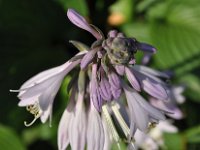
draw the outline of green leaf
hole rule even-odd
[[[191,99],[192,100],[197,101],[195,102],[200,102],[200,98],[199,100],[200,94],[200,81],[199,77],[196,76],[190,73],[188,74],[187,74],[183,76],[182,75],[179,79],[179,82],[185,83],[186,85],[186,95],[188,95]]]
[[[27,145],[34,142],[35,140],[40,139],[48,140],[52,138],[55,133],[55,125],[52,126],[54,127],[50,127],[48,123],[44,124],[40,124],[36,126],[32,127],[34,126],[32,126],[29,128],[24,129],[23,134],[23,139],[24,141]]]
[[[200,143],[200,126],[196,126],[198,127],[189,128],[191,129],[186,130],[184,134],[186,135],[184,135],[187,141],[187,142],[192,143]]]
[[[10,128],[3,125],[0,125],[0,149],[5,150],[25,150],[25,146],[23,144],[20,140],[20,137]]]
[[[172,150],[181,150],[186,149],[182,139],[181,135],[177,133],[164,133],[165,145],[167,148],[167,149]]]
[[[148,42],[151,42],[150,37],[150,31],[149,26],[148,24],[137,22],[139,23],[128,23],[121,26],[121,30],[127,35],[125,36],[132,37],[133,37],[140,41],[146,42],[150,43]]]
[[[195,0],[191,1],[169,0],[167,1],[160,1],[156,3],[152,3],[149,7],[146,8],[144,16],[147,16],[146,20],[141,20],[139,17],[136,21],[122,26],[122,30],[129,36],[134,36],[140,40],[151,44],[155,46],[158,50],[156,54],[153,58],[155,60],[153,65],[160,69],[166,70],[173,70],[178,78],[179,82],[182,82],[186,84],[189,96],[194,100],[199,101],[197,98],[200,94],[199,82],[198,77],[198,71],[200,68],[200,44],[199,40],[200,34],[200,6],[196,4]],[[149,5],[148,3],[144,5]]]

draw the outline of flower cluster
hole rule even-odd
[[[68,18],[73,24],[91,33],[97,40],[89,47],[80,42],[74,41],[70,41],[80,52],[64,64],[60,66],[42,72],[32,78],[23,84],[19,90],[11,90],[19,93],[18,98],[20,99],[19,106],[25,106],[30,113],[34,115],[34,120],[30,123],[25,122],[25,126],[31,126],[39,117],[43,123],[52,118],[52,109],[55,96],[64,78],[71,70],[79,65],[79,69],[78,80],[73,80],[70,87],[70,98],[69,103],[65,109],[59,124],[58,135],[58,146],[60,150],[64,150],[70,145],[73,150],[84,150],[86,146],[88,150],[109,150],[113,142],[119,146],[120,139],[128,143],[130,148],[133,149],[135,140],[134,137],[137,129],[142,132],[146,132],[157,124],[161,120],[165,120],[165,115],[169,110],[158,108],[149,103],[144,96],[149,95],[154,102],[160,101],[165,104],[169,102],[169,98],[171,92],[168,85],[162,80],[169,77],[167,74],[141,65],[136,65],[135,55],[139,50],[151,55],[156,52],[155,48],[148,44],[139,42],[134,38],[128,38],[122,33],[115,30],[110,31],[106,38],[96,26],[90,24],[80,15],[74,9],[69,9],[67,13]]]

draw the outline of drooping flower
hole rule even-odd
[[[79,64],[84,53],[87,53],[84,51],[82,51],[75,56],[64,64],[60,66],[44,71],[38,74],[27,81],[21,86],[19,90],[9,90],[12,92],[19,92],[18,97],[21,101],[17,104],[22,107],[26,106],[27,110],[32,114],[34,115],[34,120],[30,123],[25,122],[25,125],[28,126],[32,125],[39,117],[44,124],[48,118],[51,120],[52,109],[53,101],[59,89],[63,79],[75,66]]]
[[[35,119],[29,124],[26,123],[27,126],[32,124],[36,119],[41,118],[43,123],[51,116],[54,98],[65,76],[75,67],[79,65],[80,73],[77,81],[73,81],[73,86],[69,87],[69,91],[71,91],[70,101],[64,112],[59,125],[58,134],[58,148],[61,150],[66,149],[69,144],[73,150],[82,150],[86,147],[89,149],[103,150],[109,149],[109,143],[115,143],[120,147],[119,143],[122,137],[117,130],[122,130],[125,141],[134,147],[134,137],[136,130],[140,130],[145,133],[152,124],[156,124],[165,119],[165,111],[157,108],[147,102],[143,96],[143,92],[157,99],[168,100],[168,85],[159,77],[168,78],[167,74],[140,65],[136,65],[135,54],[138,50],[152,54],[156,52],[155,48],[148,44],[139,42],[134,38],[128,38],[122,33],[112,30],[108,33],[106,38],[99,29],[93,25],[91,25],[73,9],[69,9],[67,15],[70,21],[77,26],[91,33],[97,40],[89,47],[77,41],[70,41],[80,52],[66,63],[60,66],[43,72],[30,79],[21,86],[20,90],[15,91],[20,93],[18,96],[20,100],[19,106],[26,106],[31,113],[35,115]]]
[[[155,150],[159,150],[161,148],[165,148],[164,141],[163,133],[174,133],[178,132],[178,130],[176,126],[172,125],[172,124],[171,120],[166,120],[164,121],[160,121],[160,122],[157,126],[150,129],[148,133],[144,133],[139,130],[136,131],[135,136],[136,144],[135,142],[136,148],[137,149],[139,149],[140,148],[144,150],[150,150],[148,149]]]
[[[151,97],[149,100],[151,104],[158,108],[160,108],[169,112],[172,112],[167,114],[167,115],[172,118],[177,119],[182,119],[184,117],[183,113],[179,107],[178,108],[177,104],[181,104],[185,101],[185,97],[182,94],[183,90],[184,92],[184,87],[180,85],[178,86],[171,86],[169,87],[167,93],[168,91],[169,98],[168,102],[167,102],[153,98]]]

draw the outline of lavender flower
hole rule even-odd
[[[169,98],[168,102],[167,102],[153,98],[152,97],[149,99],[151,104],[156,107],[159,108],[160,108],[169,112],[172,112],[167,114],[168,116],[174,119],[182,119],[184,117],[183,113],[179,107],[178,108],[177,104],[181,104],[185,101],[185,97],[182,94],[183,90],[184,92],[184,87],[179,85],[180,86],[171,86],[169,87],[167,93],[168,91]]]
[[[89,47],[77,41],[70,41],[80,52],[66,63],[58,67],[40,73],[23,84],[19,90],[11,90],[19,92],[18,96],[20,100],[19,106],[26,106],[28,111],[34,115],[35,119],[29,124],[25,123],[28,127],[39,118],[44,122],[51,117],[54,97],[58,91],[63,79],[72,69],[78,65],[80,66],[80,73],[77,81],[74,81],[71,87],[69,87],[71,95],[69,103],[64,112],[59,125],[58,134],[58,148],[61,150],[66,149],[69,144],[73,150],[83,150],[86,146],[88,150],[97,150],[110,149],[110,143],[115,143],[120,147],[119,143],[122,137],[117,130],[121,130],[125,137],[125,141],[129,144],[129,147],[133,149],[134,145],[134,136],[137,129],[145,133],[152,124],[156,124],[161,120],[165,120],[164,111],[156,108],[146,101],[140,92],[145,92],[149,95],[157,99],[168,100],[168,86],[159,78],[169,78],[166,74],[140,65],[136,65],[135,55],[139,50],[143,52],[152,54],[156,52],[155,48],[148,44],[139,42],[134,38],[128,38],[122,33],[113,30],[109,32],[106,38],[98,28],[90,24],[73,9],[69,9],[67,15],[70,21],[77,26],[91,33],[97,40]]]
[[[165,147],[163,135],[165,133],[174,133],[178,132],[178,130],[176,126],[172,125],[172,124],[171,120],[167,120],[163,121],[159,121],[161,122],[155,127],[150,129],[148,133],[146,133],[146,134],[138,130],[136,131],[135,136],[136,144],[135,142],[136,148],[137,149],[139,149],[140,148],[144,150],[150,150],[148,149],[154,150],[165,149]]]

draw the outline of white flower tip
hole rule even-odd
[[[14,90],[10,89],[9,92],[20,92],[22,90]]]

